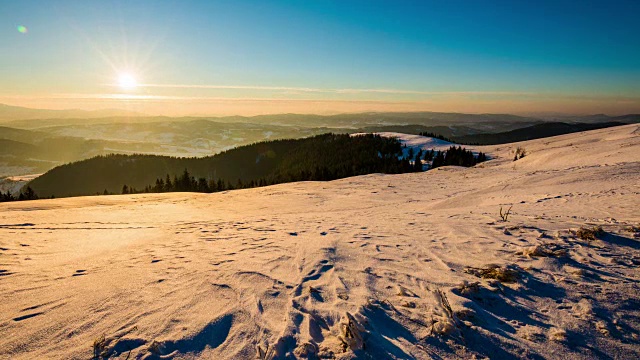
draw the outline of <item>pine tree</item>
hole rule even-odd
[[[421,172],[423,169],[421,158],[421,154],[419,153],[415,156],[414,163],[414,171],[417,172]]]
[[[156,178],[155,186],[151,189],[155,192],[164,192],[165,190],[164,181],[162,178],[158,178],[157,180]]]
[[[445,163],[445,158],[442,152],[438,150],[434,157],[433,163],[432,164],[432,168],[436,168],[444,165]]]
[[[166,177],[164,188],[166,192],[174,191],[174,186],[172,182],[171,183],[171,178],[169,174],[167,174]]]
[[[209,192],[214,192],[218,191],[217,188],[217,181],[216,183],[215,179],[210,179],[209,182],[208,187],[209,185]]]
[[[210,191],[207,180],[204,178],[199,178],[197,184],[197,191],[200,192],[206,193],[210,192]]]
[[[27,186],[24,194],[23,200],[37,200],[38,198],[33,189],[29,186]],[[21,195],[23,195],[22,192]]]
[[[15,201],[17,200],[8,190],[4,195],[1,191],[0,194],[0,202],[6,202]]]

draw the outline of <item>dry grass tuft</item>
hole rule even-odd
[[[401,303],[401,306],[407,308],[416,308],[417,306],[415,302],[413,301],[406,301]]]
[[[566,331],[560,328],[554,327],[549,330],[548,336],[550,340],[554,341],[561,342],[565,341],[567,336]]]
[[[595,226],[593,227],[588,228],[586,227],[582,227],[576,231],[576,236],[580,239],[588,241],[592,241],[596,239],[604,234],[604,232],[601,226]]]
[[[459,332],[458,322],[448,300],[445,293],[441,289],[436,289],[433,293],[438,304],[437,308],[433,310],[431,324],[431,332],[440,335],[450,335],[455,332]]]
[[[319,351],[319,349],[317,345],[313,343],[307,342],[301,344],[294,350],[294,354],[299,358],[304,358],[309,359],[316,358]]]
[[[464,269],[465,272],[476,276],[485,279],[494,279],[504,283],[515,283],[520,277],[520,273],[511,266],[501,266],[492,264],[482,268],[478,268],[468,267]]]
[[[262,346],[258,345],[256,349],[256,358],[260,360],[271,360],[275,359],[276,355],[276,353],[273,347],[271,347],[268,345],[265,346],[265,349],[262,348]]]
[[[515,152],[514,161],[516,161],[523,158],[527,155],[525,148],[521,147],[517,147],[516,151]]]
[[[107,358],[108,357],[107,350],[106,339],[104,335],[101,335],[101,336],[95,339],[92,346],[93,350],[93,359]]]
[[[599,332],[605,336],[610,336],[610,332],[605,321],[601,320],[600,320],[595,323],[596,328]]]
[[[553,244],[542,244],[529,247],[515,254],[522,255],[530,258],[535,257],[559,257],[567,255],[567,250],[560,247],[560,246]]]
[[[356,320],[349,312],[346,312],[340,323],[340,334],[338,337],[343,345],[343,350],[346,351],[347,349],[356,350],[364,349],[365,345],[363,335],[366,331]]]
[[[633,233],[640,233],[640,226],[631,226],[627,228],[626,227],[626,231]]]
[[[407,289],[401,286],[398,286],[397,289],[396,294],[397,296],[408,297],[415,297],[416,295],[414,293]]]
[[[460,285],[455,289],[458,291],[460,295],[467,296],[477,293],[480,291],[480,286],[479,282],[477,282],[469,283],[468,281],[464,280],[461,285]]]

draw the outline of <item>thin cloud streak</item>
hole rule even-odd
[[[374,103],[420,103],[421,99],[411,100],[387,100],[365,99],[346,99],[302,98],[260,97],[228,97],[194,96],[154,95],[142,95],[117,93],[101,94],[63,93],[61,94],[51,94],[39,96],[0,96],[4,98],[25,99],[93,99],[159,101],[271,101],[284,101],[301,102],[305,101],[320,102],[343,102],[347,103],[351,102]],[[594,101],[602,101],[607,100],[621,102],[640,102],[640,96],[609,96],[587,95],[574,95],[547,93],[529,93],[481,91],[474,92],[434,92],[424,93],[434,96],[443,96],[450,99],[475,98],[486,96],[491,97],[495,96],[508,98],[533,99],[571,100]]]
[[[603,100],[626,101],[640,101],[640,96],[628,95],[608,95],[586,94],[567,94],[547,92],[514,91],[428,91],[395,89],[375,88],[322,88],[300,87],[276,86],[242,85],[204,85],[182,84],[138,84],[137,86],[141,88],[194,89],[233,90],[276,91],[298,93],[339,94],[384,94],[411,95],[464,97],[487,96],[496,96],[530,98],[541,98],[575,100]],[[274,98],[269,100],[286,100],[293,101],[301,99],[292,98],[284,99]],[[416,100],[399,100],[395,102],[413,102]],[[108,84],[108,86],[119,87],[119,84]],[[321,101],[324,99],[303,99]],[[334,99],[329,99],[332,101],[341,101]],[[239,100],[245,98],[234,98]],[[343,101],[351,101],[347,99]]]
[[[354,88],[321,88],[299,87],[277,86],[241,85],[209,85],[187,84],[138,84],[137,86],[141,88],[192,89],[232,90],[247,90],[270,91],[286,91],[310,93],[343,94],[375,93],[386,94],[403,94],[426,95],[528,95],[534,93],[524,92],[496,91],[427,91],[379,88],[366,88],[362,89]],[[119,84],[107,84],[107,86],[115,87],[119,87]]]

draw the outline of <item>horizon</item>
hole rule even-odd
[[[542,119],[547,117],[553,118],[574,117],[605,116],[609,117],[632,116],[640,115],[640,113],[622,113],[618,114],[604,113],[566,113],[549,111],[531,112],[514,112],[510,113],[502,112],[473,112],[451,111],[432,111],[428,110],[400,111],[348,111],[343,112],[333,111],[329,111],[317,113],[305,112],[284,112],[262,113],[241,115],[237,114],[189,114],[179,115],[151,114],[130,110],[123,108],[107,108],[93,109],[71,108],[42,108],[29,107],[0,103],[0,109],[4,106],[13,108],[38,111],[69,112],[79,112],[79,114],[72,116],[65,116],[59,119],[67,119],[82,118],[82,114],[103,113],[114,112],[114,115],[103,115],[93,118],[132,117],[130,118],[143,117],[193,118],[218,118],[239,117],[250,118],[264,116],[291,115],[302,116],[327,116],[377,114],[418,114],[422,113],[443,114],[482,115],[509,115],[521,117],[538,118]],[[43,120],[46,118],[38,117],[29,117],[22,120]],[[48,119],[55,119],[59,117],[51,115]]]
[[[27,1],[1,4],[0,47],[8,50],[0,62],[0,103],[39,109],[128,110],[151,116],[246,116],[289,113],[327,115],[345,113],[388,112],[454,112],[474,114],[513,114],[556,113],[570,115],[600,114],[617,115],[640,113],[640,49],[636,45],[635,34],[640,33],[640,25],[633,19],[640,5],[632,1],[617,1],[613,4],[592,0],[577,7],[569,1],[545,1],[534,4],[510,4],[488,7],[469,0],[450,3],[404,1],[399,3],[353,1],[346,3],[323,2],[303,3],[276,0],[267,2],[143,1],[133,4],[122,1],[55,2]]]

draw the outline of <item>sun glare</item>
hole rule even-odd
[[[132,74],[128,73],[120,73],[118,77],[118,83],[121,88],[125,90],[129,90],[133,89],[137,87],[137,82],[135,78]]]

